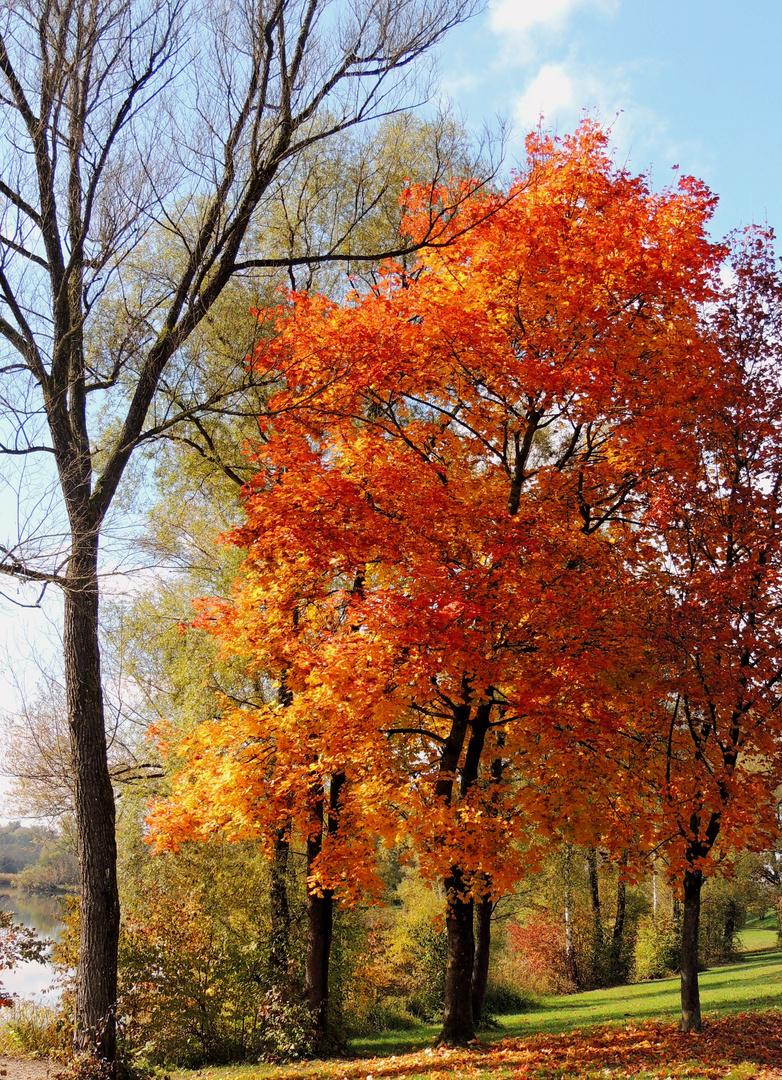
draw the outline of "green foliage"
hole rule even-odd
[[[445,988],[445,978],[447,943],[445,928],[431,922],[422,920],[411,928],[410,935],[415,951],[412,958],[414,990],[408,998],[407,1007],[410,1013],[417,1018],[429,1022],[439,1021],[442,1017]]]
[[[189,1064],[300,1055],[309,1051],[308,1028],[298,1001],[302,998],[298,970],[291,971],[281,985],[274,983],[269,967],[268,873],[263,857],[249,845],[219,846],[202,845],[177,855],[145,860],[142,878],[128,900],[120,943],[120,1011],[122,1035],[127,1053],[143,1053],[151,1061]]]
[[[484,1007],[484,1012],[491,1016],[501,1016],[523,1014],[534,1008],[538,1003],[538,999],[535,995],[525,992],[508,982],[490,980],[487,989]]]
[[[44,846],[55,838],[55,834],[50,830],[39,826],[23,827],[18,820],[0,827],[0,872],[15,874],[34,864],[38,859]]]
[[[677,972],[679,968],[681,948],[681,928],[679,922],[672,919],[645,917],[640,920],[635,944],[633,973],[636,981],[662,978]]]
[[[704,889],[701,906],[699,937],[699,964],[703,967],[729,962],[737,955],[737,938],[746,921],[747,907],[741,894],[740,883],[738,889],[733,881],[714,880],[709,882],[708,889]]]
[[[42,849],[39,857],[34,865],[26,867],[18,876],[18,887],[26,892],[50,895],[78,887],[78,859],[73,853],[65,849],[62,844],[55,841],[48,841]]]

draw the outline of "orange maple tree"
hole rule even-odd
[[[412,272],[390,263],[369,293],[338,302],[292,293],[279,308],[261,314],[276,331],[252,359],[278,386],[253,453],[259,469],[246,491],[247,524],[228,538],[248,554],[231,600],[204,602],[199,620],[270,683],[269,704],[261,708],[230,706],[185,739],[171,798],[153,812],[154,829],[169,844],[218,831],[227,838],[273,837],[282,825],[313,841],[308,890],[314,896],[351,898],[380,890],[374,866],[377,843],[405,842],[426,877],[444,883],[449,941],[443,1043],[470,1041],[482,990],[472,922],[534,862],[529,823],[566,816],[569,829],[589,836],[593,814],[584,794],[609,768],[608,748],[627,721],[632,696],[651,714],[650,681],[628,676],[642,671],[648,650],[636,632],[645,597],[633,562],[644,553],[638,524],[659,511],[666,479],[691,466],[698,402],[710,380],[698,323],[720,253],[703,234],[714,200],[691,178],[660,194],[612,162],[604,133],[589,121],[563,141],[538,134],[529,140],[527,165],[504,196],[476,192],[451,221],[452,243],[428,251]],[[453,193],[409,190],[407,228],[415,238],[435,201]],[[485,950],[487,923],[479,919],[479,955]]]
[[[704,356],[711,355],[711,382],[697,403],[696,438],[688,443],[689,464],[671,478],[647,521],[650,539],[641,573],[648,599],[644,635],[652,658],[645,676],[659,688],[649,697],[655,707],[634,717],[634,729],[646,758],[633,777],[634,796],[648,790],[646,846],[663,843],[672,877],[683,893],[682,956],[682,1029],[699,1030],[701,1023],[697,976],[698,924],[703,877],[719,870],[720,860],[731,850],[773,848],[778,835],[777,790],[782,780],[782,388],[779,377],[782,354],[782,282],[768,235],[752,230],[734,242],[729,274],[703,317]]]

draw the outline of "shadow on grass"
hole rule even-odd
[[[507,1038],[525,1038],[532,1035],[551,1035],[585,1029],[604,1024],[622,1024],[638,1020],[675,1019],[680,1013],[679,977],[650,982],[543,999],[539,1007],[524,1014],[500,1017],[500,1028],[479,1033],[482,1043],[491,1043]],[[700,973],[701,1002],[704,1013],[722,1013],[782,1007],[782,951],[752,954],[736,963]],[[358,1056],[382,1056],[415,1051],[431,1045],[439,1029],[435,1026],[423,1026],[409,1031],[385,1032],[350,1041],[350,1049]]]

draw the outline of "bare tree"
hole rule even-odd
[[[27,487],[20,529],[0,547],[0,572],[25,580],[38,590],[55,584],[63,593],[63,647],[67,718],[74,783],[81,884],[81,938],[76,1012],[78,1045],[111,1061],[115,1054],[116,965],[119,922],[113,795],[107,759],[99,636],[99,537],[134,450],[218,401],[189,399],[185,409],[171,407],[182,395],[160,395],[168,378],[182,379],[182,348],[235,276],[263,267],[290,265],[291,255],[266,248],[252,225],[284,191],[302,154],[358,124],[387,115],[401,106],[419,61],[452,26],[475,12],[480,0],[23,0],[0,0],[0,335],[7,346],[0,361],[0,451],[7,456],[3,477]],[[349,232],[292,260],[304,265],[370,255],[352,251]],[[426,241],[435,241],[447,206],[437,206]],[[41,501],[46,483],[51,482],[52,501]],[[143,249],[145,273],[133,261]]]

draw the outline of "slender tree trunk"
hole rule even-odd
[[[599,889],[598,864],[598,856],[597,849],[590,845],[587,849],[587,864],[592,914],[591,968],[585,981],[587,985],[605,985],[610,979],[610,973],[605,970],[605,958],[603,954],[604,937],[602,919],[602,913]]]
[[[275,977],[285,977],[288,972],[290,949],[290,909],[288,900],[287,875],[289,852],[288,831],[284,828],[279,830],[275,838],[273,859],[271,865],[270,904],[271,924],[271,945],[269,957],[270,966]]]
[[[703,877],[701,870],[686,870],[684,876],[684,894],[682,928],[681,963],[681,1031],[700,1031],[702,1027],[698,977],[698,940],[701,892]]]
[[[327,1021],[329,961],[333,927],[333,894],[328,890],[319,891],[309,880],[313,870],[313,866],[322,849],[323,802],[316,811],[322,829],[307,840],[307,896],[306,900],[307,920],[306,993],[314,1031],[318,1040],[325,1035]]]
[[[602,915],[599,888],[597,850],[593,845],[587,848],[587,862],[593,922],[593,945],[597,956],[603,943],[603,936]]]
[[[465,1045],[475,1039],[473,1018],[472,979],[474,952],[473,917],[473,902],[461,899],[459,894],[463,887],[462,872],[456,867],[445,883],[447,898],[446,914],[447,948],[446,981],[443,1026],[437,1040],[438,1045]]]
[[[675,894],[672,899],[672,919],[675,925],[681,921],[681,905],[678,897]]]
[[[472,972],[471,990],[472,998],[472,1011],[474,1024],[478,1024],[482,1017],[486,995],[489,969],[491,936],[491,918],[494,905],[490,897],[486,896],[475,903],[475,947]]]
[[[107,760],[100,664],[97,564],[98,546],[97,531],[73,536],[67,586],[64,595],[64,662],[70,744],[75,776],[75,804],[80,881],[80,937],[75,1010],[78,1024],[74,1036],[77,1049],[113,1062],[115,1054],[115,1018],[117,987],[117,953],[120,917],[116,867],[115,807]]]
[[[324,818],[323,808],[324,796],[317,802],[315,812],[321,825],[307,841],[307,929],[306,990],[316,1040],[320,1043],[324,1042],[328,1029],[329,972],[335,904],[333,891],[328,889],[319,890],[310,883],[313,864],[322,851]],[[340,794],[345,782],[345,774],[339,773],[331,777],[329,787],[329,808],[326,829],[332,835],[338,827],[338,807]]]
[[[627,864],[627,855],[624,855],[620,863],[617,889],[616,912],[611,943],[613,974],[615,979],[624,978],[626,974],[622,969],[621,962],[624,929],[626,916],[626,884],[622,872]]]
[[[572,896],[571,873],[572,849],[570,845],[566,843],[565,848],[564,868],[564,913],[565,935],[565,960],[567,977],[574,987],[579,987],[579,975],[572,926]]]

